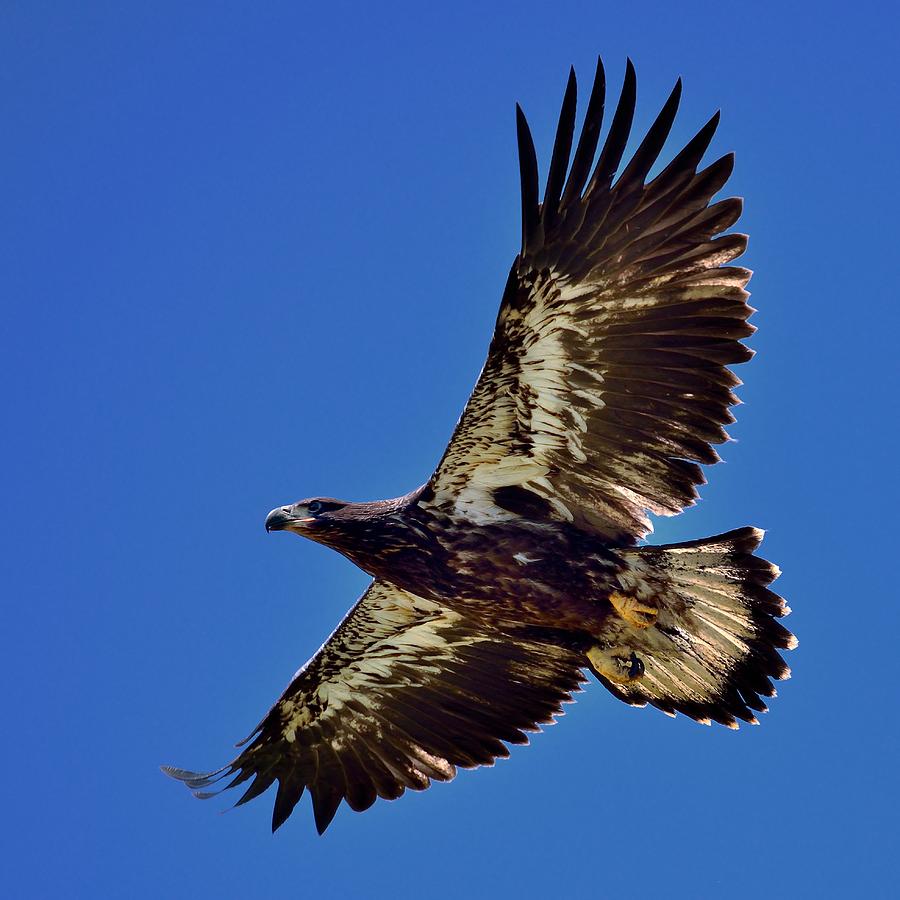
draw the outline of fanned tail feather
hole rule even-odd
[[[779,568],[754,554],[764,535],[760,529],[746,527],[713,537],[671,545],[624,550],[628,568],[620,577],[623,589],[659,607],[657,623],[643,630],[623,622],[618,640],[634,649],[644,665],[644,676],[632,683],[614,684],[598,675],[608,689],[632,706],[650,704],[673,716],[678,711],[708,725],[712,720],[736,729],[738,719],[757,724],[754,713],[768,710],[763,698],[776,696],[772,680],[788,679],[790,671],[778,651],[797,647],[797,639],[776,620],[790,612],[784,601],[767,586],[779,576]]]

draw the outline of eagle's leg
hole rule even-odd
[[[655,624],[659,614],[658,606],[649,605],[638,598],[634,596],[613,591],[609,597],[609,601],[619,615],[632,626],[639,628],[646,628]]]
[[[586,655],[596,672],[612,682],[619,683],[629,683],[640,679],[644,673],[644,664],[631,649],[623,646],[604,647],[596,646],[588,650]]]

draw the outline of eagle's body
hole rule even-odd
[[[651,530],[648,514],[673,515],[695,502],[703,465],[719,461],[712,444],[724,442],[737,380],[728,367],[753,355],[740,341],[749,335],[748,270],[731,264],[745,249],[746,237],[725,232],[740,216],[740,200],[712,201],[731,173],[732,155],[697,169],[718,124],[718,113],[653,179],[647,180],[674,121],[681,90],[680,81],[629,162],[621,166],[634,112],[636,84],[631,63],[604,144],[597,155],[605,105],[605,75],[599,62],[583,126],[573,153],[576,84],[570,73],[542,201],[532,138],[520,109],[517,118],[522,190],[522,247],[511,268],[485,366],[441,461],[426,485],[401,498],[361,504],[320,497],[277,508],[266,519],[267,530],[289,530],[337,550],[373,577],[373,583],[314,657],[300,669],[234,762],[208,775],[166,768],[198,792],[230,776],[226,788],[252,780],[238,803],[249,801],[278,781],[272,828],[285,821],[306,788],[310,790],[318,830],[325,830],[343,799],[355,810],[453,776],[457,768],[489,764],[559,713],[590,672],[624,702],[736,728],[738,719],[752,723],[788,670],[778,652],[797,643],[776,620],[790,610],[767,586],[779,572],[754,554],[763,533],[747,527],[709,538],[657,547],[637,543]]]
[[[341,515],[323,516],[311,526],[305,536],[336,549],[373,577],[393,583],[404,590],[439,603],[481,622],[486,628],[532,626],[572,632],[571,641],[583,643],[587,635],[599,636],[612,608],[607,598],[616,587],[615,575],[626,567],[622,558],[595,536],[571,526],[516,517],[508,521],[478,524],[431,507],[421,499],[428,496],[427,486],[398,499],[364,504],[342,504]]]

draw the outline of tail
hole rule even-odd
[[[791,612],[782,599],[766,587],[780,575],[777,567],[754,555],[764,532],[747,526],[715,537],[677,544],[629,549],[623,552],[628,568],[619,576],[622,590],[660,609],[655,623],[644,629],[622,621],[618,640],[632,648],[643,664],[644,676],[623,684],[600,678],[610,691],[630,705],[652,705],[673,716],[678,711],[706,724],[715,721],[735,729],[738,719],[757,724],[754,712],[768,711],[762,698],[776,696],[771,679],[787,679],[791,673],[777,650],[797,647],[797,639],[776,620]]]

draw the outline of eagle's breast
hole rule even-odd
[[[564,524],[516,519],[485,524],[474,523],[456,515],[413,507],[398,512],[384,523],[383,540],[369,543],[378,548],[362,565],[375,576],[388,579],[406,590],[439,602],[466,616],[501,627],[526,624],[583,630],[599,629],[609,612],[608,597],[623,563],[617,553],[594,537]]]

